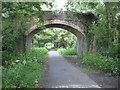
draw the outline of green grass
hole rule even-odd
[[[93,53],[86,53],[81,55],[78,57],[78,61],[79,59],[82,63],[87,65],[95,69],[101,70],[102,72],[109,73],[112,75],[119,75],[119,71],[118,60],[117,58],[108,57],[100,55],[101,54]]]
[[[10,61],[11,61],[10,63],[5,66],[2,67],[3,71],[2,72],[2,76],[3,80],[2,85],[3,88],[34,88],[39,86],[35,83],[40,79],[41,79],[42,74],[42,70],[45,64],[45,60],[48,53],[48,51],[44,48],[36,48],[34,49],[28,53],[18,53],[17,56],[13,56]]]
[[[46,55],[48,54],[48,50],[45,48],[34,48],[33,47],[32,52],[39,53]]]
[[[77,54],[75,49],[73,48],[69,48],[63,49],[65,48],[61,48],[56,51],[60,52],[58,53],[64,56],[72,55],[76,55]]]

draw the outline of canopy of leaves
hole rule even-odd
[[[70,1],[66,6],[67,10],[69,11],[73,11],[81,13],[81,12],[84,13],[90,13],[94,14],[94,15],[96,19],[97,20],[90,21],[82,19],[79,15],[81,22],[84,24],[85,29],[85,33],[87,38],[88,51],[90,51],[90,53],[94,49],[96,48],[97,50],[97,52],[107,55],[111,56],[115,57],[113,56],[118,56],[118,49],[119,45],[118,40],[118,35],[119,29],[118,31],[119,26],[118,22],[119,14],[118,16],[119,10],[119,3],[117,2],[101,2],[103,1],[99,2],[79,2],[75,1],[77,2]]]
[[[33,40],[33,45],[37,47],[42,47],[43,46],[44,47],[46,43],[53,43],[55,47],[53,48],[58,48],[62,47],[66,48],[67,47],[75,47],[76,46],[76,42],[77,38],[71,33],[65,30],[58,28],[49,28],[43,31],[38,32],[40,33],[34,35]]]
[[[38,22],[37,20],[37,23],[41,23],[43,22],[42,18],[43,20],[42,16],[43,18],[44,13],[43,15],[44,12],[41,7],[43,5],[49,6],[52,4],[45,2],[3,2],[2,5],[2,26],[3,38],[2,36],[3,42],[3,49],[5,49],[6,51],[6,49],[11,52],[11,51],[15,51],[16,50],[17,42],[18,44],[18,39],[23,37],[24,30],[28,29],[27,28],[27,26],[26,22],[30,21],[30,19],[32,16],[37,14],[39,18],[40,17],[41,18]],[[33,22],[35,22],[34,20]]]

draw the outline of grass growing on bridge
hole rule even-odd
[[[73,48],[69,48],[63,49],[65,48],[61,48],[56,51],[60,52],[58,53],[64,56],[72,55],[76,55],[77,54],[75,49]]]
[[[117,57],[116,59],[111,57],[103,56],[99,54],[95,53],[85,53],[81,55],[78,57],[78,61],[79,59],[82,63],[87,65],[95,69],[101,70],[103,72],[110,73],[108,74],[115,75],[119,75],[119,66]]]
[[[33,88],[37,87],[37,84],[36,84],[41,77],[42,73],[41,69],[42,70],[43,69],[45,62],[46,57],[48,53],[48,51],[44,48],[36,48],[34,49],[28,53],[18,53],[17,56],[13,56],[10,61],[12,61],[10,65],[4,66],[3,67],[3,75],[2,73],[3,78],[2,87],[5,88]]]

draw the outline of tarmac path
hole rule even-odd
[[[81,70],[75,67],[71,64],[68,62],[67,61],[67,60],[56,51],[50,51],[48,57],[49,63],[48,61],[48,66],[49,68],[47,74],[48,77],[46,78],[47,80],[46,85],[47,83],[47,87],[44,88],[100,88],[97,84],[97,83],[92,80],[84,73],[80,71]]]

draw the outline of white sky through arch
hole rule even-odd
[[[44,5],[41,7],[43,11],[44,10],[62,10],[60,9],[65,10],[64,6],[67,2],[69,0],[50,0],[53,4],[54,5],[52,9],[50,9],[45,5]]]
[[[56,7],[58,10],[63,9],[64,9],[64,6],[67,2],[67,0],[54,0],[55,2]]]

